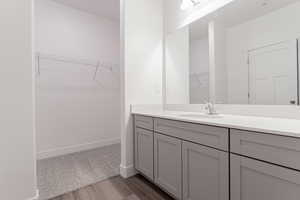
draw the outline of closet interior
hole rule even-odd
[[[41,199],[49,199],[119,174],[120,156],[120,87],[119,52],[120,46],[119,37],[119,1],[115,0],[111,1],[94,0],[82,1],[56,0],[36,0],[34,8],[34,43],[36,91],[36,127],[38,187]]]

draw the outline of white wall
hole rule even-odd
[[[205,73],[209,71],[209,52],[208,37],[204,37],[200,39],[191,40],[190,43],[190,73]]]
[[[28,0],[21,1],[17,0],[6,0],[1,2],[0,13],[1,36],[0,41],[0,88],[1,92],[0,111],[0,171],[0,189],[1,199],[14,200],[22,200],[32,198],[36,195],[35,145],[34,140],[35,135],[34,122],[34,99],[32,57],[32,2]]]
[[[117,64],[112,73],[107,70],[99,70],[96,81],[93,80],[95,69],[90,67],[77,65],[57,63],[52,61],[40,60],[41,74],[38,78],[37,83],[37,149],[39,158],[44,158],[96,147],[120,141],[120,110],[119,69]],[[56,55],[68,58],[74,58],[95,61],[99,60],[104,63],[119,64],[119,22],[113,21],[59,4],[49,0],[38,0],[35,11],[36,25],[36,51],[40,52],[44,54]]]
[[[166,104],[189,104],[190,100],[189,79],[190,69],[190,44],[189,31],[189,27],[186,27],[166,35],[165,48],[165,58],[166,88]]]
[[[208,101],[209,99],[209,50],[208,39],[209,38],[205,37],[204,38],[193,40],[190,41],[190,103],[195,104],[204,103]]]
[[[251,49],[282,41],[290,40],[299,38],[300,34],[299,17],[300,19],[300,2],[298,2],[263,16],[228,29],[227,32],[227,50],[226,48],[227,56],[228,80],[228,103],[235,104],[248,104],[248,74],[247,55],[247,51]]]
[[[227,98],[228,100],[227,93],[228,95],[227,88],[227,81],[228,83],[227,76],[227,75],[226,54],[223,52],[226,52],[226,31],[225,27],[221,24],[219,23],[215,23],[214,31],[215,49],[214,47],[215,53],[215,102],[220,104],[224,104],[227,103]]]
[[[121,46],[122,52],[121,56],[122,60],[121,72],[122,100],[122,115],[121,128],[122,134],[121,138],[122,144],[122,153],[121,172],[122,176],[127,177],[134,174],[133,161],[133,135],[132,118],[130,115],[130,106],[133,104],[162,104],[162,93],[163,49],[163,0],[121,0],[121,23],[122,41]]]

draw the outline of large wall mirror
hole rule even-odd
[[[198,104],[209,101],[209,52],[208,29],[206,26],[197,26],[197,22],[188,26],[171,33],[166,36],[166,87],[166,100],[167,104]]]
[[[280,105],[299,105],[299,65],[300,55],[298,50],[300,47],[300,0],[236,0],[216,12],[189,25],[166,35],[165,83],[166,99],[166,104],[201,104],[209,101],[222,104]]]

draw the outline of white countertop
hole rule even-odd
[[[277,118],[257,117],[250,116],[230,115],[222,115],[218,118],[206,118],[190,117],[182,116],[180,115],[193,114],[197,114],[197,113],[174,111],[166,111],[152,110],[154,111],[146,110],[141,111],[133,111],[132,114],[136,114],[166,119],[175,120],[186,122],[223,127],[237,129],[252,131],[267,133],[286,136],[300,138],[300,120],[290,119]]]

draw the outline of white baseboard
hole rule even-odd
[[[133,165],[128,166],[124,166],[120,165],[120,175],[124,178],[128,178],[137,174],[137,172],[134,167]]]
[[[96,142],[83,144],[65,147],[61,148],[53,149],[45,151],[39,152],[37,154],[37,159],[39,160],[48,158],[55,157],[68,154],[84,151],[102,147],[114,144],[120,143],[120,138],[116,138],[118,139],[104,140],[98,141]]]
[[[28,200],[38,200],[39,198],[39,190],[36,190],[36,193],[34,197],[27,199]]]

